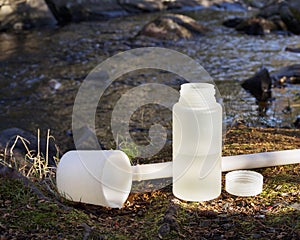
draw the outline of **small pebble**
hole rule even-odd
[[[262,214],[260,215],[256,215],[253,217],[263,219],[265,218],[265,215]]]
[[[280,196],[284,197],[289,195],[289,193],[281,193]]]
[[[254,233],[252,236],[254,239],[260,239],[262,237],[261,234]]]
[[[55,91],[61,88],[62,84],[57,80],[55,79],[51,79],[51,81],[50,79],[48,83],[50,88],[52,91]]]
[[[170,233],[170,227],[168,223],[164,223],[163,226],[162,224],[158,230],[158,236],[161,240],[162,239],[167,235]]]

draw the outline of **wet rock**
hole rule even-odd
[[[154,0],[119,0],[119,4],[126,10],[129,12],[151,12],[160,11],[166,9],[168,5],[166,5],[172,1]]]
[[[228,19],[223,22],[223,25],[230,28],[234,28],[236,27],[244,21],[244,19],[242,18],[230,18],[232,19]]]
[[[202,35],[209,30],[203,26],[193,19],[187,16],[178,14],[167,14],[162,16],[161,16],[147,24],[143,28],[139,33],[138,36],[142,35],[155,38],[169,40],[176,40],[182,38],[188,39],[193,37],[197,35]]]
[[[251,0],[249,1],[250,0],[246,1],[247,5],[252,8],[261,8],[265,6],[265,5],[264,1],[258,0]]]
[[[45,0],[59,24],[63,25],[70,22],[75,22],[93,20],[102,20],[110,18],[110,17],[126,15],[127,13],[119,4],[117,0],[107,0],[104,5],[102,0],[98,0]]]
[[[271,98],[271,93],[272,79],[270,75],[268,70],[264,67],[263,69],[257,72],[254,76],[250,78],[245,80],[241,85],[245,90],[249,92],[256,98],[257,102],[266,102],[270,100]]]
[[[261,7],[257,15],[257,17],[261,17],[267,19],[273,18],[275,16],[279,16],[280,12],[280,5],[276,3],[272,3],[274,4],[270,4],[266,6]]]
[[[57,22],[59,25],[63,25],[72,21],[72,14],[66,5],[63,5],[63,3],[58,4],[53,0],[45,0],[50,10],[54,16],[57,21]]]
[[[272,95],[271,90],[272,86],[276,87],[280,87],[286,83],[296,84],[300,84],[300,64],[296,64],[284,67],[283,67],[276,71],[270,74],[268,70],[264,68],[256,73],[253,77],[245,80],[241,85],[244,89],[252,94],[256,99],[259,106],[259,111],[264,112],[268,107],[268,103],[271,99]]]
[[[104,5],[102,0],[45,0],[58,21],[62,24],[75,21],[96,20],[100,20],[107,19],[111,17],[128,15],[133,13],[152,12],[167,10],[176,8],[180,8],[185,5],[190,5],[190,3],[184,3],[184,1],[172,0],[106,0]],[[199,6],[198,0],[193,0],[190,2],[196,2]]]
[[[267,32],[275,31],[278,30],[277,26],[271,21],[266,19],[260,18],[250,18],[237,25],[236,28],[237,31],[241,31],[247,34],[252,35],[263,35]]]
[[[298,0],[299,1],[292,0],[294,1],[290,1],[286,2],[284,0],[281,4],[280,2],[280,7],[279,12],[280,10],[280,16],[283,21],[286,25],[288,30],[291,32],[295,34],[300,34],[300,1]]]
[[[235,22],[231,19],[224,22],[224,25],[228,27],[232,27],[236,28],[236,30],[244,32],[251,35],[262,35],[268,32],[280,31],[291,32],[295,34],[300,34],[300,1],[289,0],[285,1],[275,1],[270,4],[266,6],[261,8],[260,12],[254,17],[246,19],[239,23],[240,19],[235,20],[238,23],[231,25]]]
[[[44,0],[27,0],[19,1],[15,0],[13,1],[3,1],[0,5],[0,30],[5,30],[12,29],[19,30],[26,29],[34,27],[39,27],[47,25],[54,26],[57,22],[48,7]]]
[[[271,74],[271,78],[273,79],[275,85],[282,85],[286,83],[296,84],[300,84],[300,64],[293,64],[295,65],[291,65],[284,67],[283,67]]]
[[[300,48],[288,47],[286,47],[285,51],[293,52],[297,53],[300,53]]]
[[[25,139],[29,150],[34,150],[36,154],[38,150],[38,141],[37,136],[33,135],[32,133],[19,128],[11,128],[3,130],[0,133],[0,149],[5,150],[3,149],[7,149],[9,155],[9,151],[13,146],[13,152],[15,157],[23,161],[25,156],[28,152],[23,142],[19,139],[19,140],[15,142],[15,141],[18,135],[19,136]],[[49,153],[48,157],[49,161],[49,165],[54,166],[56,165],[54,159],[59,154],[57,149],[58,149],[53,140],[54,139],[49,139]],[[46,149],[46,140],[42,138],[40,140],[40,150],[45,157]]]
[[[237,18],[229,19],[225,21],[224,21],[223,25],[229,27],[234,28],[238,31],[243,32],[249,35],[263,35],[266,33],[277,31],[281,31],[285,29],[284,25],[279,21],[281,20],[270,20],[259,17],[255,17],[253,18],[245,19]]]
[[[229,11],[244,11],[248,10],[240,3],[242,2],[229,2],[225,1],[220,3],[215,4],[216,7],[219,8]]]

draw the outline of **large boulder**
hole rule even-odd
[[[24,1],[14,0],[8,1],[2,0],[0,3],[0,30],[17,29],[15,30],[24,29],[35,27],[39,27],[47,25],[52,25],[50,26],[56,25],[57,22],[44,0],[22,0]]]
[[[165,14],[146,24],[138,34],[138,36],[146,36],[160,39],[171,40],[176,40],[182,38],[188,39],[193,37],[197,35],[203,35],[209,30],[193,19],[187,16],[178,14]]]

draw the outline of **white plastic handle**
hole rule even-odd
[[[250,154],[230,156],[222,157],[222,171],[224,172],[241,169],[248,169],[261,168],[282,165],[295,164],[300,163],[300,148],[295,150],[289,150],[269,152]],[[160,163],[140,165],[132,166],[133,180],[137,181],[154,179],[163,178],[168,178],[172,177],[172,162],[163,162],[165,163]]]

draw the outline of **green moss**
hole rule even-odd
[[[37,197],[30,189],[22,184],[19,180],[5,179],[1,179],[0,190],[0,204],[1,206],[0,210],[3,217],[0,218],[1,227],[5,229],[9,234],[10,237],[17,236],[19,235],[29,239],[39,239],[37,235],[40,233],[44,233],[50,236],[56,236],[60,235],[69,236],[68,239],[76,239],[83,236],[84,229],[78,229],[81,223],[85,222],[88,218],[86,214],[80,213],[76,210],[65,210],[55,203],[39,199]]]

